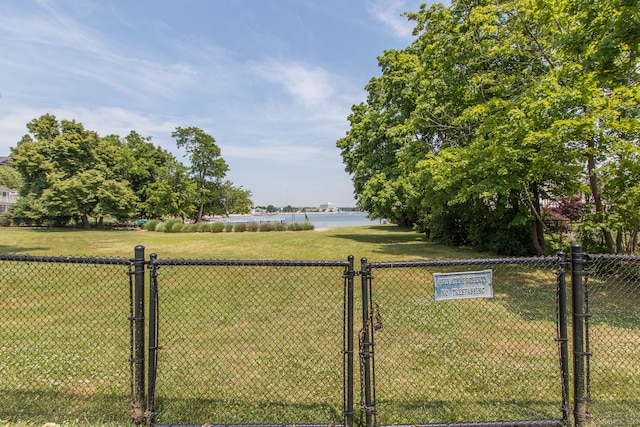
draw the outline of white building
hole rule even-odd
[[[337,212],[338,209],[336,204],[331,202],[328,202],[320,205],[320,210],[328,212]]]
[[[7,212],[10,206],[16,202],[18,198],[18,192],[19,191],[0,186],[0,214]]]

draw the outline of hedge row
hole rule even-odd
[[[184,224],[180,219],[171,219],[166,221],[154,220],[147,221],[143,227],[149,231],[178,233],[181,232],[211,232],[215,233],[226,232],[259,232],[282,231],[297,231],[314,230],[314,225],[309,222],[299,223],[301,222],[294,222],[287,225],[282,223],[258,223],[254,222],[233,224],[220,222],[196,224]]]

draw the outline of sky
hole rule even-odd
[[[349,129],[348,117],[352,106],[366,100],[365,86],[371,78],[381,75],[376,58],[389,49],[403,49],[411,44],[413,25],[401,14],[406,11],[418,11],[423,0],[3,0],[0,5],[0,156],[6,156],[27,131],[26,123],[49,112],[59,119],[74,120],[103,136],[114,134],[124,137],[134,130],[188,164],[171,135],[175,128],[195,126],[214,137],[229,168],[226,178],[252,193],[254,205],[314,207],[331,201],[341,207],[356,206],[350,174],[346,173],[336,143]]]

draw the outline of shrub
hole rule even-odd
[[[177,219],[170,219],[165,222],[165,227],[164,231],[167,232],[177,232],[181,230],[182,226],[183,225],[181,220]],[[180,227],[176,227],[175,231],[173,228],[175,224],[180,224]]]
[[[167,225],[163,222],[160,222],[156,225],[155,230],[157,232],[165,232],[166,226]]]
[[[207,223],[201,223],[203,224],[199,224],[197,232],[211,232],[212,230],[212,228],[211,224]]]
[[[282,222],[278,222],[273,224],[273,230],[276,231],[285,231],[287,230],[287,226],[283,223]]]
[[[11,224],[11,219],[7,213],[0,215],[0,226],[5,227],[9,227]]]
[[[274,227],[272,223],[262,223],[261,225],[260,223],[259,231],[262,232],[269,232],[274,230]]]
[[[254,222],[252,222],[247,225],[247,231],[253,232],[257,232],[259,230],[259,226],[258,223]]]
[[[234,227],[234,231],[237,232],[245,232],[247,229],[247,224],[245,223],[237,223]]]
[[[232,232],[234,227],[232,223],[226,223],[225,226],[225,231],[228,232]]]
[[[143,226],[144,229],[150,231],[156,231],[157,226],[161,223],[161,221],[157,219],[153,219],[155,220],[150,220],[146,222]]]
[[[199,227],[199,225],[197,224],[185,224],[187,225],[183,225],[182,229],[179,231],[184,232],[190,232],[192,233],[197,231]]]
[[[223,231],[225,227],[224,223],[220,222],[216,222],[212,224],[211,225],[211,231],[215,233],[219,233]]]
[[[174,233],[179,232],[183,231],[181,230],[186,226],[181,222],[175,222],[171,224],[170,232]],[[169,226],[168,224],[167,227]]]
[[[314,225],[312,223],[308,222],[301,223],[299,222],[292,222],[286,227],[290,231],[301,231],[312,230],[314,229]]]

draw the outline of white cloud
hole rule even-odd
[[[28,131],[26,127],[27,123],[47,113],[55,115],[58,120],[74,120],[84,125],[85,129],[96,131],[99,135],[104,136],[114,134],[124,137],[134,130],[144,136],[152,136],[154,143],[170,151],[175,152],[175,144],[170,135],[176,126],[185,126],[172,118],[147,115],[117,107],[100,107],[95,109],[60,107],[53,107],[44,109],[24,108],[17,108],[0,115],[0,127],[3,131],[0,137],[0,155],[9,155],[10,148],[15,146]]]
[[[282,86],[290,96],[292,96],[296,102],[308,107],[312,107],[326,104],[335,91],[330,81],[329,74],[325,69],[311,67],[304,64],[288,61],[280,61],[270,60],[265,62],[255,62],[251,64],[250,68],[258,76]]]
[[[367,3],[367,10],[375,20],[381,23],[391,31],[397,38],[411,38],[414,25],[401,15],[408,10],[404,0],[369,0]]]
[[[48,112],[60,119],[73,119],[104,136],[113,133],[124,137],[133,129],[185,162],[171,135],[176,126],[196,126],[215,137],[238,180],[249,188],[267,186],[273,174],[278,173],[314,194],[329,185],[328,176],[346,179],[335,143],[347,130],[350,107],[364,99],[363,85],[371,74],[367,71],[353,74],[364,62],[350,57],[352,51],[341,50],[351,38],[338,38],[336,47],[332,45],[335,27],[332,22],[321,26],[333,35],[325,39],[311,27],[305,40],[291,39],[291,32],[267,32],[269,39],[256,44],[254,36],[242,41],[251,26],[242,33],[216,32],[206,27],[190,25],[168,13],[178,9],[166,5],[158,8],[159,13],[147,14],[125,2],[108,3],[92,0],[68,3],[51,0],[33,0],[17,2],[0,2],[0,93],[0,156],[6,155],[27,131],[26,123]],[[365,13],[359,13],[360,27],[385,35],[379,28],[402,28],[402,6],[384,7],[385,3],[376,0],[369,9],[376,17],[376,23]],[[274,191],[265,191],[266,200],[276,196]],[[272,41],[287,41],[275,49]],[[245,16],[237,12],[236,18],[242,23]],[[325,49],[330,50],[326,55],[313,56]],[[280,16],[263,18],[279,22]],[[255,25],[256,35],[263,27]]]

